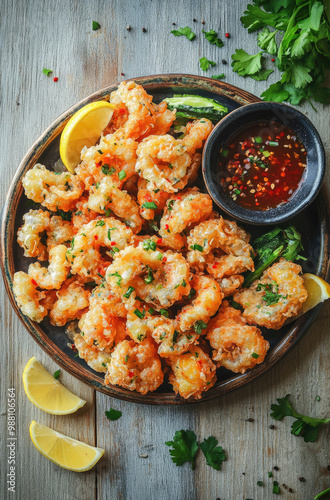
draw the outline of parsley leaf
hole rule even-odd
[[[45,74],[46,76],[50,76],[53,72],[52,70],[45,68],[43,68],[43,72],[42,70],[43,74]]]
[[[217,32],[216,34],[215,30],[206,31],[202,30],[202,31],[205,35],[205,37],[210,43],[215,45],[219,47],[221,47],[224,45],[223,41],[219,38],[217,36]]]
[[[213,61],[211,61],[206,58],[207,57],[203,57],[199,59],[200,64],[200,68],[204,71],[206,71],[211,67],[209,66],[214,66],[217,64]]]
[[[259,283],[256,289],[256,291],[260,291],[264,288],[264,294],[262,298],[262,300],[266,301],[268,306],[278,303],[280,298],[286,299],[287,297],[280,294],[278,294],[278,286],[276,282],[272,282],[274,283],[269,283],[265,284]]]
[[[99,29],[100,29],[100,24],[98,22],[94,21],[92,21],[92,30],[95,31]]]
[[[198,320],[194,325],[194,329],[197,334],[200,335],[203,329],[207,328],[207,324],[203,321],[202,320]]]
[[[298,88],[302,88],[312,81],[312,78],[310,74],[311,68],[298,64],[291,64],[286,70],[283,74],[281,80],[282,83],[289,83],[291,82],[294,86]]]
[[[165,442],[166,445],[172,447],[169,451],[173,462],[178,466],[180,466],[187,461],[191,463],[191,468],[194,469],[195,467],[195,459],[198,448],[198,445],[195,433],[189,430],[182,430],[176,432],[174,436],[173,441],[169,441]]]
[[[330,421],[330,419],[322,419],[305,416],[296,412],[292,407],[289,401],[289,395],[287,395],[283,398],[277,399],[278,404],[271,404],[271,412],[270,416],[276,420],[280,420],[286,416],[290,416],[296,418],[295,422],[291,425],[291,433],[297,436],[302,436],[305,442],[313,442],[317,439],[319,430],[322,425]]]
[[[232,65],[234,71],[238,73],[241,76],[251,75],[257,73],[261,68],[261,64],[262,52],[256,53],[258,54],[252,55],[248,54],[244,49],[236,49],[236,52],[232,56],[233,61],[231,65]]]
[[[112,421],[118,420],[122,415],[122,412],[118,410],[116,410],[112,408],[111,407],[109,411],[105,411],[105,414],[108,419]]]
[[[185,36],[188,40],[193,41],[196,36],[196,34],[192,31],[190,27],[187,26],[183,28],[179,28],[178,30],[172,30],[171,33],[175,36]]]
[[[211,78],[214,79],[221,79],[225,78],[225,74],[223,72],[222,74],[216,75],[212,75]]]
[[[218,441],[215,437],[211,436],[205,440],[201,443],[200,442],[200,447],[206,459],[208,465],[217,470],[220,470],[222,462],[226,460],[226,456],[221,446],[217,446]]]
[[[272,55],[275,55],[277,51],[277,46],[275,40],[275,36],[277,32],[277,31],[270,32],[268,28],[266,27],[265,27],[262,32],[259,33],[258,38],[258,44],[261,49]]]

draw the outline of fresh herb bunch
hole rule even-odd
[[[330,8],[325,1],[305,0],[253,0],[253,4],[249,4],[241,19],[244,26],[250,33],[262,28],[258,36],[258,46],[263,50],[254,56],[250,56],[242,49],[237,50],[233,57],[233,69],[241,75],[264,81],[272,71],[262,69],[263,57],[264,52],[276,57],[275,64],[282,73],[281,80],[269,86],[267,90],[260,95],[265,100],[279,102],[287,101],[293,105],[297,105],[307,100],[313,107],[312,100],[326,104],[330,102],[330,88],[323,86],[326,78],[326,72],[330,67]],[[270,32],[269,27],[275,30]],[[275,43],[278,38],[279,45]]]
[[[330,421],[330,419],[322,419],[305,416],[296,412],[292,407],[288,399],[290,395],[287,395],[283,398],[277,399],[278,404],[272,404],[271,407],[272,412],[271,412],[270,416],[276,420],[281,420],[286,416],[290,416],[296,419],[293,423],[291,427],[291,433],[297,436],[302,436],[305,442],[313,442],[317,439],[319,430],[322,425]]]

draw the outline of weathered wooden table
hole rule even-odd
[[[183,407],[154,407],[122,402],[96,392],[61,371],[61,382],[88,401],[85,407],[72,416],[51,416],[40,411],[27,400],[22,385],[22,371],[29,358],[34,355],[53,373],[57,365],[35,344],[14,313],[1,284],[1,499],[16,498],[30,500],[80,499],[165,500],[233,500],[277,498],[272,495],[272,480],[278,480],[283,498],[309,500],[330,485],[329,456],[329,426],[321,431],[317,443],[308,443],[290,434],[290,418],[271,427],[270,406],[276,399],[290,393],[295,407],[309,415],[329,417],[329,341],[330,303],[324,305],[317,319],[302,341],[266,375],[242,389],[211,402]],[[88,94],[123,79],[158,73],[225,74],[226,81],[258,95],[278,76],[276,70],[267,83],[241,78],[230,69],[230,55],[241,46],[251,53],[257,53],[256,34],[247,34],[239,20],[248,0],[209,0],[79,0],[1,0],[1,60],[2,76],[1,117],[1,169],[0,194],[3,203],[11,179],[23,154],[44,129],[64,110]],[[41,456],[30,441],[28,428],[32,419],[78,439],[105,448],[106,452],[98,466],[86,473],[79,474],[61,469]],[[172,464],[166,444],[179,429],[193,429],[200,440],[213,434],[226,451],[228,458],[219,472],[207,466],[203,457],[198,455],[196,470],[192,471],[187,463],[180,468]],[[16,494],[7,491],[8,456],[6,424],[7,388],[16,389],[17,442],[16,455]],[[318,128],[328,152],[330,148],[329,109],[318,104],[316,113],[307,105],[302,109]],[[221,49],[209,44],[200,33],[202,28],[218,30],[222,39],[227,31],[231,36]],[[178,27],[188,25],[199,35],[194,42],[171,36],[172,22]],[[122,411],[123,415],[117,422],[108,422],[104,412],[111,406]],[[198,59],[203,56],[219,63],[206,73],[199,69]],[[43,67],[53,69],[52,78],[42,74]],[[92,31],[92,19],[101,24],[100,31]],[[266,476],[273,469],[273,479]],[[261,479],[263,487],[256,486]],[[283,485],[294,490],[290,493]],[[302,475],[306,482],[298,481]]]

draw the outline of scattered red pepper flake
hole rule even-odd
[[[59,81],[58,80],[58,77],[54,77],[53,80],[55,82]]]
[[[33,279],[31,281],[34,286],[38,286],[36,281]]]
[[[163,243],[162,242],[162,238],[158,238],[156,243],[159,244]]]
[[[111,246],[115,246],[116,244],[116,242],[112,241],[111,242]]]
[[[94,239],[97,240],[98,240],[98,236],[96,235],[94,235]]]
[[[133,371],[129,371],[128,376],[129,374],[130,379],[131,378],[134,376],[134,372]]]

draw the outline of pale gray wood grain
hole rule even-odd
[[[298,410],[317,416],[326,416],[329,412],[329,338],[330,306],[324,305],[315,323],[299,345],[270,372],[247,387],[209,403],[177,408],[151,407],[118,401],[97,393],[62,372],[63,382],[72,390],[87,400],[86,406],[73,416],[53,417],[38,410],[25,398],[20,376],[28,359],[34,354],[52,373],[57,367],[31,339],[14,314],[2,285],[1,302],[2,375],[1,380],[1,458],[5,458],[6,391],[8,386],[16,386],[18,430],[17,498],[42,500],[58,498],[160,500],[232,500],[250,498],[261,500],[271,499],[271,480],[266,476],[275,464],[280,468],[273,478],[293,488],[294,494],[285,493],[286,499],[307,500],[329,485],[328,455],[329,430],[324,428],[317,443],[307,443],[291,435],[289,419],[275,424],[276,429],[270,430],[270,403],[290,392]],[[230,55],[240,46],[252,54],[257,52],[256,35],[246,33],[239,20],[248,0],[228,1],[175,0],[56,1],[1,0],[1,104],[2,132],[0,136],[1,165],[0,174],[0,195],[3,202],[12,176],[23,154],[43,130],[62,112],[80,99],[99,89],[126,78],[159,73],[188,73],[208,76],[225,72],[226,81],[258,95],[279,78],[276,72],[264,83],[240,77],[230,69]],[[60,469],[39,454],[30,441],[27,428],[33,418],[73,437],[106,448],[106,454],[95,469],[85,474],[76,474]],[[178,468],[172,463],[165,443],[180,429],[194,429],[200,441],[213,434],[226,451],[228,458],[219,473],[206,465],[204,458],[199,452],[196,470],[191,472],[188,464]],[[317,127],[326,147],[330,147],[328,108],[317,104],[318,114],[307,104],[301,108]],[[226,45],[220,49],[209,44],[201,33],[201,28],[217,30]],[[198,35],[193,42],[170,35],[171,29],[189,25]],[[103,413],[111,406],[122,411],[124,415],[116,422],[109,422]],[[200,71],[198,60],[203,56],[218,63],[207,72]],[[5,479],[5,460],[1,469],[1,498],[8,498]],[[42,74],[42,67],[50,68],[59,79],[57,83]],[[92,19],[101,23],[101,29],[94,33],[91,28]],[[298,482],[299,475],[306,477],[306,483]],[[264,480],[264,487],[256,486],[258,480]],[[223,34],[228,31],[232,35],[228,41]],[[129,33],[124,27],[129,24],[132,28]],[[321,397],[320,403],[314,400],[317,394]],[[255,422],[246,422],[250,416]]]

